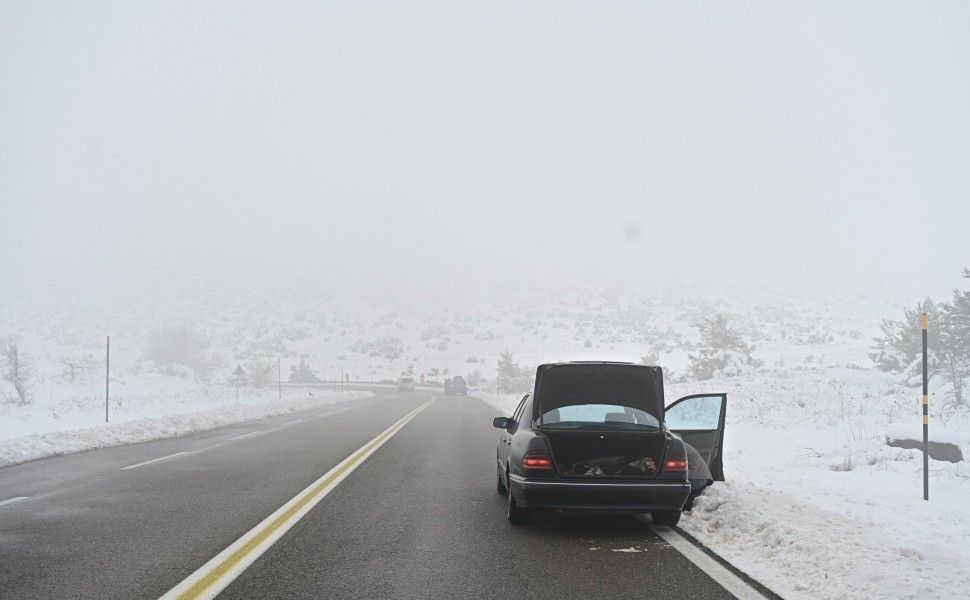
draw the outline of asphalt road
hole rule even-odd
[[[377,450],[222,591],[220,598],[423,598],[514,597],[605,598],[609,597],[732,598],[731,594],[652,531],[643,519],[620,516],[538,514],[532,526],[513,527],[504,520],[505,500],[494,491],[494,411],[476,399],[440,396]],[[242,424],[188,437],[94,451],[0,469],[0,499],[23,498],[0,506],[0,598],[159,598],[379,433],[433,396],[429,392],[382,393],[374,399]]]

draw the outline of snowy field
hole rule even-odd
[[[788,598],[954,598],[970,589],[970,478],[968,463],[931,462],[931,503],[922,502],[921,452],[887,446],[887,435],[920,437],[919,388],[897,375],[876,371],[868,355],[882,318],[900,319],[903,308],[920,300],[884,290],[840,286],[838,295],[783,286],[759,291],[737,288],[564,285],[550,283],[507,289],[351,294],[312,290],[259,293],[210,292],[204,285],[156,295],[127,290],[84,301],[61,302],[62,295],[0,301],[0,335],[14,336],[36,364],[30,404],[0,403],[0,465],[105,444],[144,440],[355,397],[347,394],[309,397],[286,389],[283,405],[276,401],[276,360],[280,359],[284,381],[303,364],[319,379],[394,380],[408,368],[429,383],[460,374],[472,385],[472,393],[507,414],[529,384],[517,381],[517,392],[496,394],[496,362],[506,349],[525,373],[540,363],[561,360],[648,360],[665,367],[667,402],[694,392],[727,392],[729,399],[724,465],[728,481],[709,490],[680,526],[752,576]],[[687,368],[698,344],[698,321],[723,313],[753,347],[753,362],[734,375],[698,381]],[[970,409],[955,403],[945,381],[931,380],[931,431],[933,439],[954,442],[970,457]],[[103,427],[104,336],[112,335],[112,425]],[[241,386],[239,404],[229,380],[238,365],[248,372],[272,370],[268,387]]]

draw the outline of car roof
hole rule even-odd
[[[624,365],[645,366],[643,365],[637,365],[633,362],[621,361],[559,361],[561,362],[546,363],[542,366],[552,366],[576,364],[611,364]]]

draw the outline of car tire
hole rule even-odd
[[[508,505],[507,518],[512,525],[526,524],[531,521],[532,512],[530,508],[518,507],[515,499],[507,480],[506,481]]]
[[[681,515],[681,510],[672,510],[670,511],[655,511],[650,513],[654,524],[662,526],[674,526],[679,522]]]
[[[505,478],[503,473],[501,467],[497,466],[496,469],[496,490],[498,494],[503,495],[507,494],[507,489],[505,485]]]

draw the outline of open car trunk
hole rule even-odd
[[[648,478],[657,475],[663,456],[665,437],[662,432],[560,431],[546,429],[542,431],[548,441],[553,460],[559,474],[564,477]]]
[[[538,421],[538,429],[546,438],[558,473],[564,477],[655,477],[663,459],[665,436],[661,429],[664,407],[662,376],[660,368],[620,363],[561,363],[541,366],[537,373],[533,418]]]

